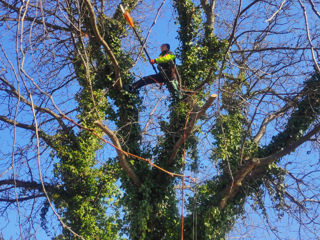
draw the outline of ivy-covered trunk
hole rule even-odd
[[[12,204],[32,200],[39,211],[41,227],[49,233],[48,213],[54,213],[63,229],[53,239],[82,239],[91,240],[104,239],[165,240],[188,239],[225,239],[246,210],[246,204],[250,201],[268,218],[264,198],[268,195],[278,211],[286,210],[285,196],[305,212],[311,201],[306,197],[301,203],[287,192],[285,181],[289,171],[279,161],[309,140],[319,145],[320,85],[320,71],[311,42],[316,38],[307,37],[309,46],[301,46],[302,31],[294,32],[299,26],[291,28],[292,16],[297,12],[295,4],[285,1],[281,4],[265,1],[210,1],[172,0],[165,10],[155,9],[147,13],[150,1],[127,0],[117,1],[68,0],[62,1],[46,1],[48,7],[37,1],[0,1],[0,10],[6,12],[0,20],[0,30],[10,21],[17,21],[8,27],[17,27],[17,67],[5,72],[12,63],[0,44],[1,63],[0,76],[0,101],[7,105],[7,115],[0,115],[0,132],[8,126],[13,128],[14,138],[18,128],[31,133],[30,144],[23,141],[27,150],[13,146],[12,160],[0,177],[14,167],[15,157],[19,158],[22,170],[27,159],[29,168],[0,181],[0,203],[6,202],[3,212]],[[133,71],[137,59],[144,59],[144,53],[121,11],[120,4],[138,17],[134,22],[138,33],[146,33],[145,20],[152,15],[151,31],[162,10],[173,14],[175,26],[175,53],[182,97],[179,101],[169,86],[163,95],[166,99],[161,112],[162,116],[154,117],[151,110],[149,117],[155,121],[153,130],[141,130],[150,106],[142,105],[150,99],[129,87],[139,78]],[[40,167],[47,166],[46,178],[36,177],[28,158],[37,160]],[[310,60],[314,67],[306,77],[303,62],[297,78],[295,66],[303,57]],[[40,69],[23,66],[26,53]],[[296,58],[295,53],[309,49],[312,53]],[[301,179],[295,178],[295,183],[302,196],[301,183],[306,186]],[[282,42],[282,36],[290,37],[290,47]],[[51,64],[64,66],[51,72]],[[185,190],[183,207],[179,189]],[[317,13],[311,0],[310,9]],[[31,34],[26,38],[23,27]],[[181,206],[187,211],[181,217]],[[152,144],[143,144],[150,137]],[[318,206],[312,205],[317,216]],[[17,81],[10,81],[14,74]],[[303,1],[299,2],[304,12]],[[196,179],[188,175],[195,173]],[[50,52],[51,59],[45,59]],[[308,190],[306,196],[315,190]],[[26,114],[23,119],[18,114]],[[312,204],[320,202],[312,199]]]

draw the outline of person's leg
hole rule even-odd
[[[176,79],[173,79],[168,82],[167,83],[168,90],[173,94],[174,98],[175,99],[180,100],[182,99],[182,95],[179,89],[178,82]]]
[[[179,88],[178,83],[179,82],[175,79],[174,78],[171,82],[174,89],[175,95],[180,101],[182,99],[182,95]]]
[[[142,78],[133,84],[131,87],[134,90],[138,89],[144,86],[149,84],[160,83],[164,83],[164,80],[161,74],[153,74],[155,75],[150,75]]]

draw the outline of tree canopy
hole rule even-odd
[[[266,225],[263,229],[280,239],[286,238],[271,219],[274,214],[280,218],[284,216],[297,227],[296,238],[320,238],[317,230],[320,220],[317,212],[320,201],[319,171],[320,95],[319,40],[320,2],[315,0],[279,1],[256,0],[252,1],[183,0],[161,1],[116,0],[108,1],[78,0],[30,0],[24,1],[0,0],[0,99],[1,103],[0,128],[2,140],[0,170],[0,216],[7,225],[10,221],[9,217],[14,211],[18,216],[19,239],[37,238],[38,227],[53,239],[227,239],[235,236],[245,239],[256,239],[251,235],[238,229],[238,223],[250,217],[250,209],[263,217]],[[166,87],[132,93],[127,88],[141,76],[135,72],[148,64],[143,48],[121,12],[120,3],[133,15],[136,30],[142,38],[147,49],[159,47],[149,39],[158,23],[175,30],[177,66],[183,99],[178,101]]]

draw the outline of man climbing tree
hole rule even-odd
[[[146,85],[158,83],[162,85],[164,83],[166,84],[169,90],[174,96],[176,98],[181,99],[182,97],[179,88],[178,84],[177,77],[175,62],[176,57],[172,51],[170,51],[170,45],[167,43],[160,45],[161,52],[158,58],[149,60],[151,64],[158,64],[157,69],[158,67],[159,73],[143,77],[132,85],[129,89],[131,91],[135,91],[140,88]]]

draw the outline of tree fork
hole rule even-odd
[[[175,144],[172,150],[170,157],[167,162],[167,165],[171,165],[173,162],[177,154],[179,149],[182,145],[187,139],[191,134],[193,129],[196,122],[206,111],[212,104],[214,100],[215,100],[217,96],[216,94],[212,94],[207,101],[200,110],[201,111],[196,112],[192,112],[190,118],[189,122],[186,128],[184,133]],[[193,106],[193,110],[195,107],[196,106]]]
[[[112,130],[110,130],[106,125],[101,122],[103,121],[95,121],[95,125],[97,126],[106,133],[113,143],[115,145],[116,149],[119,159],[119,164],[127,173],[130,178],[134,183],[136,185],[139,187],[141,186],[141,181],[132,169],[129,164],[126,160],[124,151],[123,151],[119,140]]]

